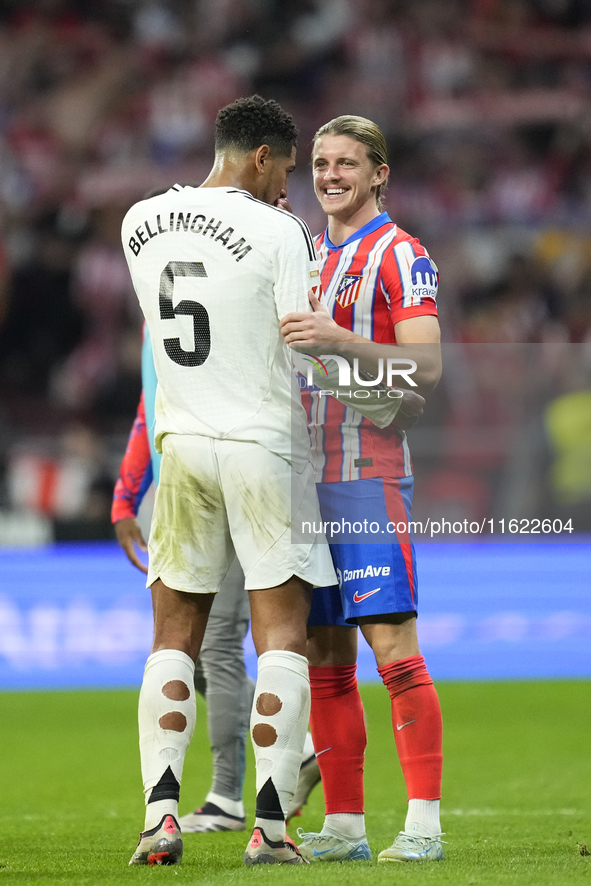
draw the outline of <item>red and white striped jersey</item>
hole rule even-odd
[[[375,342],[396,343],[395,324],[406,319],[426,315],[437,315],[436,299],[438,284],[438,270],[421,243],[397,227],[385,211],[339,245],[331,244],[326,230],[315,241],[321,264],[322,302],[339,325]],[[336,482],[377,477],[402,477],[412,475],[412,465],[405,435],[394,428],[381,429],[340,401],[304,389],[302,398],[308,414],[317,482]]]

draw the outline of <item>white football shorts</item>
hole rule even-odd
[[[312,543],[292,543],[291,526],[314,520],[318,526],[321,520],[312,465],[307,462],[300,474],[284,459],[258,444],[193,435],[168,434],[163,438],[160,480],[156,495],[149,542],[149,567],[147,587],[159,578],[170,588],[191,593],[217,593],[236,553],[244,572],[246,590],[256,590],[278,586],[295,575],[315,586],[334,585],[337,581],[325,535],[318,535]]]

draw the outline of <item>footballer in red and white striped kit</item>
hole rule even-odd
[[[398,228],[384,211],[337,246],[330,241],[328,229],[316,239],[316,247],[321,260],[322,302],[340,327],[377,343],[396,343],[396,324],[411,318],[437,315],[436,297],[438,281],[437,269],[420,243]],[[304,401],[309,411],[309,427],[313,441],[317,481],[325,483],[385,476],[394,477],[411,476],[412,467],[406,439],[394,429],[380,429],[368,419],[333,398],[320,397],[317,391],[305,394]]]
[[[326,799],[326,820],[321,834],[302,834],[301,854],[311,862],[371,859],[365,831],[363,800],[363,759],[366,742],[363,712],[356,679],[357,625],[374,651],[378,670],[391,698],[394,736],[410,802],[404,827],[391,846],[380,853],[379,862],[429,861],[443,859],[439,813],[442,761],[442,733],[439,700],[417,643],[417,582],[412,541],[407,527],[412,499],[412,466],[401,420],[382,430],[342,401],[314,389],[305,392],[322,515],[324,521],[372,522],[377,531],[328,537],[340,585],[315,591],[310,620],[308,649],[312,695],[311,727]],[[315,136],[312,160],[315,192],[328,217],[328,229],[315,240],[321,259],[322,300],[310,295],[314,314],[288,314],[282,321],[282,332],[292,347],[320,355],[343,357],[376,380],[391,360],[415,360],[413,375],[384,381],[425,394],[437,384],[441,372],[436,299],[439,272],[422,245],[391,222],[380,201],[389,174],[385,137],[374,123],[364,118],[348,116],[329,121]],[[385,527],[397,523],[396,534],[387,535]]]

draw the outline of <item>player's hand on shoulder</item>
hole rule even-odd
[[[147,547],[138,522],[135,518],[126,518],[116,522],[114,527],[116,536],[119,543],[130,562],[143,573],[147,575],[148,569],[139,559],[135,549],[136,544],[141,551],[147,552]]]
[[[398,430],[408,430],[414,426],[419,420],[423,413],[425,403],[425,399],[420,395],[410,390],[404,390],[400,407],[392,423]]]

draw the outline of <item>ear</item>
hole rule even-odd
[[[254,157],[256,170],[260,174],[264,174],[265,166],[270,157],[271,151],[270,147],[264,143],[256,149]]]
[[[374,177],[372,182],[372,186],[377,186],[382,184],[387,178],[389,174],[390,170],[386,164],[382,164],[375,169],[374,173]]]

